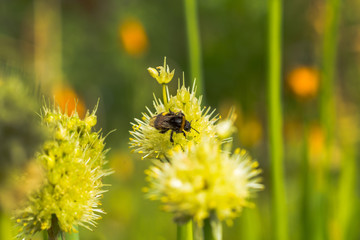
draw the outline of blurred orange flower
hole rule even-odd
[[[80,118],[84,118],[85,114],[85,105],[83,101],[76,93],[72,88],[64,85],[63,86],[59,86],[55,87],[53,93],[55,101],[55,102],[62,110],[62,111],[68,115],[72,114],[75,110],[77,112]]]
[[[119,36],[121,40],[123,46],[126,52],[130,55],[135,56],[139,56],[141,55],[147,50],[148,46],[148,38],[146,34],[145,30],[141,22],[135,19],[127,19],[129,20],[125,20],[121,25],[120,23],[119,32]]]
[[[316,96],[317,93],[319,88],[319,76],[318,71],[309,67],[298,67],[291,71],[289,75],[288,74],[287,82],[292,92],[297,96],[301,98],[310,98]]]

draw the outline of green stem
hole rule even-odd
[[[163,95],[163,99],[165,108],[167,107],[167,99],[166,88],[166,84],[162,84]]]
[[[204,235],[204,240],[216,240],[216,238],[214,237],[210,221],[210,218],[206,219],[204,221],[203,231]]]
[[[37,81],[38,81],[41,88],[44,92],[48,92],[55,84],[61,82],[63,78],[62,67],[62,31],[61,0],[34,0],[34,42],[35,40],[34,49],[34,69]]]
[[[0,239],[13,239],[13,238],[11,230],[12,229],[11,222],[9,216],[2,211],[0,207]]]
[[[42,231],[43,236],[43,240],[48,240],[48,232],[46,231]]]
[[[356,217],[357,219],[356,208],[356,198],[354,198],[354,192],[356,192],[357,186],[357,156],[357,143],[349,141],[346,141],[343,147],[343,152],[341,162],[341,173],[339,183],[339,187],[337,196],[339,196],[338,202],[347,204],[338,204],[338,217],[340,225],[340,239],[355,239],[356,237],[352,235],[352,231],[357,228],[357,223],[354,224]]]
[[[269,21],[268,29],[269,33],[268,62],[269,66],[268,85],[268,98],[269,110],[268,110],[270,153],[271,164],[272,198],[272,213],[274,234],[273,239],[282,240],[286,240],[288,236],[287,233],[287,214],[285,194],[283,160],[283,146],[282,123],[281,90],[281,59],[282,51],[281,47],[282,7],[282,0],[269,0]]]
[[[75,228],[77,232],[73,233],[65,233],[65,240],[79,240],[79,236],[78,227],[75,227]]]
[[[203,235],[204,233],[204,240],[222,240],[222,227],[221,223],[215,214],[211,214],[211,217],[204,220]]]
[[[302,171],[301,177],[301,181],[302,187],[301,185],[302,195],[300,212],[301,220],[301,239],[306,239],[306,237],[311,239],[312,233],[311,229],[312,225],[312,221],[314,221],[311,215],[310,207],[311,185],[311,176],[309,173],[310,169],[309,164],[309,125],[307,120],[304,120],[305,124],[304,125],[304,131],[302,151],[302,160],[301,173]]]
[[[48,233],[48,238],[44,238],[44,239],[53,240],[58,240],[73,239],[71,238],[65,238],[65,234],[61,229],[58,223],[58,220],[55,214],[53,214],[52,217],[51,222],[51,226],[49,230],[48,228],[47,235]]]
[[[332,147],[334,140],[335,112],[334,83],[336,64],[337,41],[338,31],[338,24],[340,12],[340,0],[327,0],[326,2],[325,23],[323,45],[322,67],[321,74],[321,107],[320,111],[321,113],[321,121],[325,136],[325,149],[322,164],[321,180],[319,188],[321,199],[319,212],[321,213],[319,227],[319,239],[328,239],[328,222],[330,207],[330,201],[333,195],[330,190],[331,186],[329,173],[331,158],[333,156],[332,151]]]
[[[177,240],[193,240],[193,225],[191,220],[186,223],[187,224],[179,225],[178,223],[177,228]]]
[[[186,25],[187,34],[188,42],[188,50],[190,66],[190,75],[192,83],[196,78],[197,84],[198,94],[204,94],[204,89],[202,72],[201,67],[202,64],[201,59],[201,51],[200,36],[198,20],[197,11],[197,4],[196,0],[184,0],[185,11]]]

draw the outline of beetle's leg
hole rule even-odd
[[[183,134],[186,139],[186,134],[183,130],[182,132]]]
[[[173,136],[173,132],[175,131],[171,131],[170,136],[170,142],[173,143],[174,143]]]

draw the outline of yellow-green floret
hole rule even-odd
[[[100,213],[104,213],[100,206],[100,200],[104,191],[103,187],[102,178],[110,173],[109,169],[104,169],[105,160],[104,139],[100,132],[93,132],[92,127],[96,124],[97,120],[95,113],[96,109],[90,114],[88,112],[85,119],[81,120],[76,112],[70,116],[62,113],[60,109],[52,109],[45,107],[42,116],[42,123],[53,131],[53,138],[44,144],[41,151],[36,157],[39,162],[45,170],[45,176],[42,186],[36,191],[31,194],[26,204],[20,209],[18,209],[14,218],[19,228],[19,237],[26,238],[39,231],[51,229],[52,218],[56,217],[61,231],[68,232],[75,231],[75,226],[80,225],[89,228],[96,224],[96,220],[100,218]]]
[[[130,147],[136,152],[143,154],[143,158],[156,158],[167,157],[169,150],[173,149],[177,144],[184,148],[188,143],[193,142],[198,143],[200,140],[202,135],[215,136],[216,131],[214,125],[217,120],[217,116],[212,116],[214,111],[210,112],[210,108],[201,107],[202,97],[197,98],[195,84],[191,90],[183,84],[177,91],[176,96],[170,96],[167,93],[167,104],[162,103],[160,99],[155,98],[153,104],[155,110],[152,111],[147,107],[148,113],[143,113],[142,119],[135,119],[136,123],[132,123],[133,129],[130,133],[133,136],[130,139]],[[168,111],[184,113],[186,120],[190,122],[192,129],[188,132],[186,132],[186,138],[183,134],[175,133],[173,134],[174,144],[170,143],[170,135],[171,131],[167,131],[166,133],[162,133],[150,125],[150,119],[163,112],[168,112]]]
[[[150,199],[159,200],[163,203],[163,209],[174,214],[175,221],[184,222],[192,218],[201,227],[204,220],[214,213],[220,221],[224,220],[229,223],[240,214],[243,208],[250,205],[249,199],[254,191],[262,189],[263,187],[258,176],[261,171],[257,168],[259,163],[252,161],[248,154],[243,150],[237,150],[232,155],[227,152],[221,151],[220,143],[212,138],[204,137],[196,144],[189,145],[184,151],[180,148],[174,149],[171,154],[171,163],[164,163],[158,162],[148,170],[146,172],[149,183],[149,187],[145,189]]]

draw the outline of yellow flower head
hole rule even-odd
[[[195,84],[191,90],[183,85],[177,91],[176,96],[171,96],[167,95],[167,104],[163,104],[160,99],[155,98],[153,104],[156,111],[152,111],[147,107],[148,113],[143,113],[142,119],[135,119],[136,123],[132,123],[133,127],[133,131],[129,131],[133,138],[130,138],[130,147],[136,152],[144,154],[143,158],[159,158],[163,157],[167,158],[168,151],[172,149],[177,145],[184,147],[190,142],[198,143],[200,140],[202,135],[215,136],[216,132],[214,128],[214,124],[217,120],[217,117],[212,117],[214,111],[210,112],[210,108],[202,108],[201,105],[202,97],[197,98]],[[173,133],[174,144],[170,140],[171,129],[165,133],[162,133],[150,124],[157,115],[169,111],[175,112],[173,113],[181,112],[185,115],[185,119],[191,124],[191,130],[185,132],[186,137],[181,133]]]
[[[44,108],[42,119],[43,124],[53,131],[53,138],[44,144],[41,151],[36,157],[43,168],[45,173],[42,185],[38,190],[30,194],[27,203],[16,211],[14,218],[20,229],[19,237],[26,238],[39,231],[48,230],[51,226],[52,222],[52,218],[56,217],[61,230],[65,232],[70,232],[75,231],[74,226],[80,225],[88,228],[96,224],[96,220],[100,218],[100,213],[105,213],[98,207],[101,205],[100,200],[104,191],[103,188],[102,178],[111,172],[104,168],[105,161],[104,140],[100,132],[93,132],[92,128],[96,123],[96,108],[91,114],[87,113],[84,120],[80,119],[76,111],[70,116],[63,114],[60,108],[54,109]]]
[[[164,66],[159,66],[155,68],[153,68],[149,67],[148,70],[149,74],[154,78],[156,79],[159,84],[165,84],[169,83],[172,79],[174,75],[175,69],[170,72],[170,69],[168,65],[166,65],[166,56],[164,59]],[[156,70],[156,69],[160,69],[158,70],[160,71]]]
[[[203,137],[201,141],[197,144],[189,145],[184,151],[180,148],[173,150],[171,156],[171,163],[165,163],[157,162],[155,166],[150,167],[146,172],[148,176],[149,188],[145,189],[148,193],[148,197],[153,200],[160,200],[163,204],[163,210],[174,213],[174,219],[178,222],[184,222],[192,218],[201,227],[204,220],[214,213],[220,221],[225,220],[229,223],[240,214],[243,208],[252,205],[249,201],[252,192],[263,189],[263,187],[258,176],[261,170],[257,169],[258,163],[253,161],[244,150],[236,150],[234,154],[230,155],[230,153],[221,151],[220,147],[220,143],[213,138]]]

